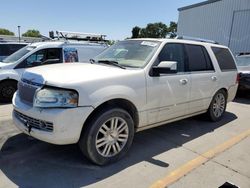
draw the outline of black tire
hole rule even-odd
[[[132,118],[128,112],[122,109],[118,108],[112,108],[110,109],[105,109],[96,114],[95,114],[94,118],[85,125],[83,125],[87,127],[84,127],[78,144],[79,144],[80,149],[86,157],[94,163],[98,165],[104,165],[115,162],[125,155],[128,151],[132,143],[134,135],[134,123]],[[118,118],[117,123],[126,122],[125,127],[126,125],[126,130],[127,138],[126,142],[121,144],[122,146],[120,151],[116,154],[114,154],[117,147],[115,145],[115,148],[108,149],[115,156],[103,156],[100,152],[97,141],[98,136],[102,135],[100,131],[104,124],[108,126],[110,132],[111,129],[107,123],[108,123],[111,118]],[[102,147],[106,147],[106,145],[112,145],[112,144],[106,144]],[[110,137],[111,139],[111,133],[109,133],[110,135],[109,139]],[[120,135],[119,134],[117,130],[117,135]],[[105,139],[108,137],[106,134]],[[118,140],[114,141],[114,142],[118,142]],[[104,138],[104,134],[103,133],[103,138]],[[113,135],[112,138],[114,139]],[[111,122],[110,125],[111,127]]]
[[[10,80],[6,81],[2,81],[0,84],[0,102],[5,103],[11,102],[12,99],[15,92],[16,92],[17,88],[17,82],[15,81]]]
[[[227,96],[225,91],[223,90],[219,90],[214,96],[211,102],[207,112],[206,114],[209,119],[214,122],[220,121],[222,118],[225,112],[227,103]],[[224,103],[220,103],[223,108],[223,110],[222,110],[218,113],[217,114],[214,106],[215,105],[219,105],[217,104],[216,103],[217,97],[222,98],[224,98]]]

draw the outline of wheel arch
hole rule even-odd
[[[135,129],[138,127],[139,121],[139,116],[138,111],[135,105],[130,101],[126,99],[118,98],[114,99],[112,99],[105,102],[104,102],[94,109],[93,111],[88,117],[84,123],[82,130],[83,133],[84,129],[88,126],[86,126],[95,116],[95,115],[99,113],[103,110],[109,108],[113,108],[117,107],[127,111],[131,116],[133,120]]]

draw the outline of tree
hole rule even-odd
[[[147,24],[146,28],[141,29],[140,37],[145,38],[165,38],[168,31],[168,29],[167,25],[161,22],[156,22],[158,23],[151,23]]]
[[[173,38],[177,36],[177,23],[172,21],[171,20],[170,25],[168,29],[168,34],[169,38]]]
[[[39,31],[34,29],[30,30],[28,30],[24,33],[21,35],[24,37],[41,37],[41,35]]]
[[[140,33],[141,29],[140,27],[136,26],[132,29],[132,37],[130,38],[139,38]]]
[[[149,23],[145,28],[141,28],[137,26],[135,26],[132,30],[132,38],[165,38],[168,32],[168,28],[167,25],[161,22],[156,22],[158,23]]]
[[[0,28],[0,35],[7,35],[14,36],[14,33],[6,29],[2,28]]]
[[[130,38],[167,38],[165,37],[173,38],[177,36],[177,23],[172,21],[171,20],[169,27],[165,24],[161,22],[152,23],[146,24],[148,25],[144,28],[141,28],[137,26],[135,26],[132,30],[132,37]]]

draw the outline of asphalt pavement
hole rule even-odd
[[[249,147],[250,141],[250,99],[239,98],[229,104],[225,116],[220,122],[214,123],[207,121],[204,116],[198,116],[137,133],[131,149],[126,157],[114,164],[102,167],[94,165],[84,158],[76,145],[59,146],[46,143],[35,139],[21,133],[16,128],[13,124],[11,118],[12,106],[9,104],[0,104],[0,188],[11,187],[79,187],[88,187],[101,188],[105,187],[114,188],[132,188],[161,187],[165,186],[169,187],[178,188],[182,187],[186,188],[216,188],[226,182],[230,182],[242,188],[250,188],[250,151]],[[208,158],[207,154],[212,154]],[[205,161],[198,161],[202,159]]]

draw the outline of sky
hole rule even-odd
[[[67,1],[63,0],[5,0],[1,2],[0,28],[6,28],[18,35],[17,26],[21,25],[21,34],[29,29],[38,29],[43,35],[48,36],[48,32],[52,30],[70,31],[105,34],[107,35],[107,39],[117,40],[121,40],[131,36],[131,31],[134,26],[144,27],[149,23],[162,22],[168,25],[170,21],[178,22],[178,8],[203,1],[201,0],[71,0]]]

